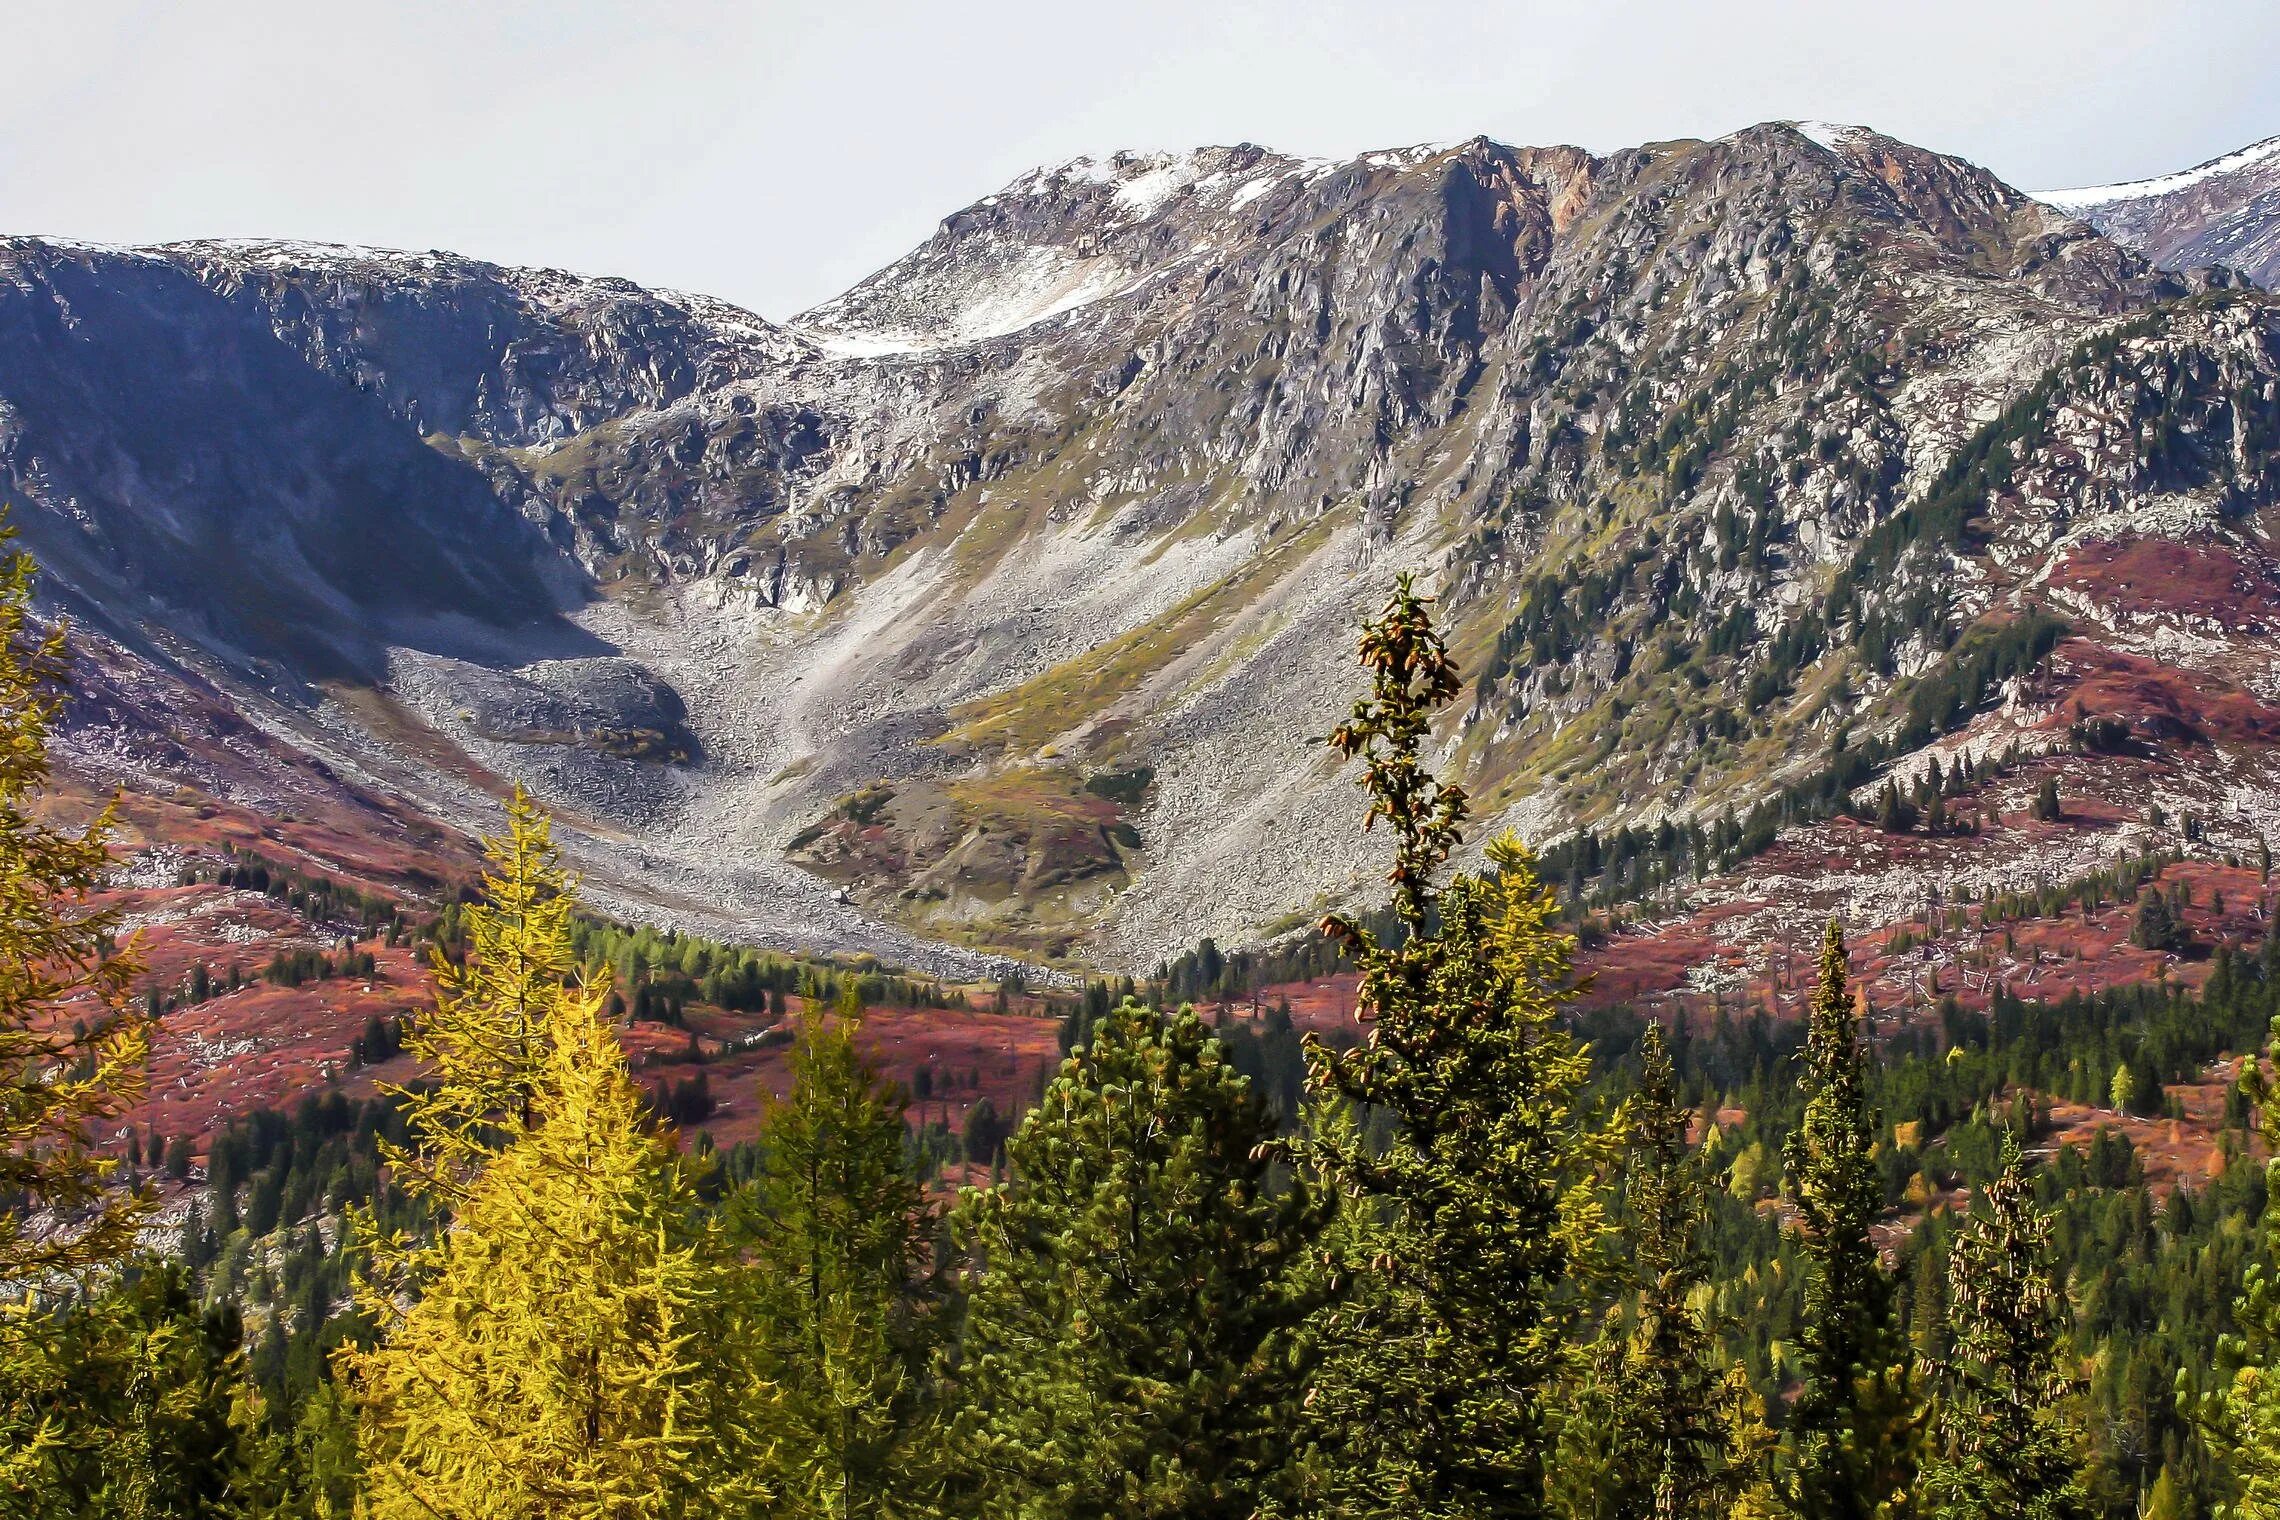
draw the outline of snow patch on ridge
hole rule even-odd
[[[1841,152],[1846,144],[1862,136],[1870,135],[1870,129],[1857,125],[1810,120],[1788,123],[1798,132],[1831,153]]]
[[[2077,211],[2125,201],[2147,199],[2172,194],[2224,175],[2232,174],[2280,156],[2280,136],[2275,136],[2186,170],[2157,178],[2099,186],[2028,192],[2034,199],[2063,211]]]
[[[376,263],[398,268],[433,270],[442,268],[452,256],[372,246],[291,239],[247,238],[200,239],[161,245],[160,250],[208,251],[230,256],[245,264],[280,269],[305,268],[331,269],[354,263]]]
[[[1376,151],[1363,155],[1362,162],[1369,167],[1405,169],[1414,167],[1454,151],[1463,146],[1463,141],[1418,143],[1405,148]]]
[[[1245,145],[1169,153],[1122,152],[1105,158],[1081,157],[1031,171],[947,222],[929,244],[792,322],[792,331],[829,354],[855,358],[917,353],[1003,337],[1134,290],[1168,267],[1159,251],[1118,244],[1119,235],[1182,215],[1203,219],[1192,231],[1209,235],[1216,219],[1237,212],[1287,181],[1312,179],[1338,166],[1294,159]],[[1208,235],[1190,236],[1175,263],[1210,256],[1219,244]]]
[[[1143,218],[1153,215],[1182,190],[1194,186],[1202,177],[1191,157],[1147,171],[1116,186],[1116,201],[1130,216]]]
[[[1137,284],[1143,276],[1106,257],[1082,257],[1052,245],[1020,245],[1003,251],[999,258],[924,271],[900,292],[886,321],[841,326],[837,319],[846,308],[838,301],[809,314],[794,331],[827,352],[849,357],[869,357],[919,352],[1007,335],[1119,294]]]

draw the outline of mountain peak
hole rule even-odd
[[[1088,187],[1105,188],[1123,212],[1137,219],[1154,213],[1181,192],[1199,188],[1208,191],[1259,173],[1316,162],[1292,159],[1255,144],[1245,143],[1228,146],[1207,146],[1181,151],[1119,151],[1104,157],[1084,155],[1030,171],[979,204],[992,205],[1006,198],[1080,192]]]
[[[918,249],[793,321],[793,329],[828,351],[852,358],[922,352],[998,338],[1121,294],[1165,265],[1209,253],[1227,221],[1287,182],[1310,183],[1343,166],[1329,161],[1292,158],[1251,143],[1168,152],[1123,151],[1038,167],[942,221],[935,235]]]
[[[1815,120],[1800,120],[1781,123],[1831,152],[1840,152],[1863,137],[1880,136],[1864,126]]]
[[[1367,176],[1404,175],[1466,160],[1509,158],[1523,152],[1480,135],[1460,142],[1432,142],[1374,150],[1345,159],[1294,157],[1248,142],[1171,152],[1121,151],[1038,167],[945,219],[927,243],[836,297],[792,319],[792,331],[844,358],[920,353],[1000,338],[1120,296],[1175,268],[1215,257],[1254,235],[1279,194],[1358,195]],[[1544,151],[1587,159],[1577,148]]]

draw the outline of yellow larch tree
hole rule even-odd
[[[91,1148],[94,1128],[130,1107],[143,1093],[149,1034],[129,995],[138,966],[116,943],[117,915],[87,905],[111,861],[107,841],[114,819],[109,808],[83,831],[55,830],[36,817],[33,800],[49,781],[48,739],[62,708],[67,663],[64,627],[36,631],[31,618],[35,566],[0,516],[0,1195],[19,1202],[0,1212],[0,1297],[13,1298],[6,1290],[109,1263],[131,1248],[150,1201],[146,1194],[114,1186],[115,1162]]]
[[[508,801],[506,834],[484,841],[488,865],[480,898],[464,912],[465,955],[456,962],[439,949],[434,955],[437,1001],[407,1029],[405,1046],[420,1060],[426,1079],[418,1085],[390,1089],[405,1108],[412,1146],[384,1148],[384,1157],[401,1187],[418,1196],[447,1204],[497,1148],[509,1120],[527,1123],[543,1059],[550,1014],[577,972],[571,928],[577,890],[554,845],[548,817],[518,783]]]
[[[0,513],[0,1197],[10,1201],[0,1212],[0,1513],[49,1513],[59,1492],[54,1477],[87,1448],[92,1432],[70,1420],[69,1359],[60,1354],[53,1292],[112,1264],[131,1250],[152,1201],[147,1191],[119,1186],[114,1161],[93,1148],[97,1128],[130,1107],[144,1092],[149,1032],[129,998],[137,964],[117,943],[118,915],[88,903],[111,859],[107,846],[114,814],[108,809],[82,831],[56,830],[38,817],[35,800],[50,780],[48,740],[62,709],[67,668],[66,630],[60,623],[40,632],[31,618],[35,566]]]
[[[405,1091],[415,1149],[393,1159],[407,1189],[449,1211],[448,1224],[424,1239],[379,1239],[360,1298],[382,1333],[375,1348],[343,1350],[340,1364],[358,1398],[373,1520],[652,1520],[749,1513],[761,1505],[775,1399],[758,1371],[750,1275],[698,1197],[685,1162],[654,1128],[603,1010],[609,989],[577,980],[569,927],[576,900],[539,810],[518,790],[505,839],[492,842],[488,900],[470,911],[467,962],[441,973],[438,1005],[406,1042],[432,1064],[434,1085]]]
[[[507,1143],[466,1188],[453,1224],[437,1242],[417,1302],[397,1313],[381,1347],[344,1356],[364,1406],[373,1520],[629,1520],[752,1512],[765,1497],[757,1479],[769,1457],[771,1394],[755,1374],[742,1269],[701,1207],[679,1157],[651,1128],[595,991],[571,991],[551,1008],[530,1120],[507,1119]]]

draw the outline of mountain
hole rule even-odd
[[[2035,192],[2040,201],[2087,220],[2103,232],[2167,269],[2190,269],[2221,265],[2240,271],[2267,289],[2280,285],[2280,137],[2273,137],[2184,171],[2149,180],[2079,189]]]
[[[220,806],[308,854],[417,855],[417,830],[475,826],[517,776],[552,801],[602,907],[732,938],[856,949],[960,974],[1029,961],[1142,968],[1204,937],[1255,943],[1375,891],[1381,860],[1321,736],[1358,690],[1350,634],[1399,569],[1429,571],[1471,683],[1441,750],[1475,795],[1476,829],[1518,827],[1648,960],[1679,941],[1749,965],[1804,913],[1888,923],[1941,890],[1997,891],[2068,879],[2192,829],[2197,849],[2252,853],[2280,803],[2269,524],[2280,430],[2280,305],[2221,276],[2171,272],[1978,168],[1853,126],[1777,123],[1603,155],[1475,140],[1318,162],[1241,146],[1076,161],[1019,178],[841,297],[780,324],[695,296],[452,257],[264,242],[116,249],[19,239],[0,244],[0,476],[104,687],[131,697],[83,706],[66,757],[88,781],[170,799],[154,840]],[[1942,808],[1980,831],[1887,834],[1841,816],[1940,759]],[[2027,810],[2045,773],[2071,802],[2063,828]],[[1697,974],[1681,964],[1634,977],[1642,996]]]

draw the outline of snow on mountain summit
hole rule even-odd
[[[2183,171],[2148,179],[2097,186],[2028,192],[2036,199],[2061,210],[2074,211],[2169,195],[2272,161],[2280,161],[2280,136],[2275,136]]]
[[[1174,152],[1120,152],[1104,157],[1084,156],[1035,169],[944,221],[933,238],[912,253],[789,323],[791,330],[829,352],[851,357],[917,353],[1005,336],[1128,294],[1173,270],[1213,256],[1251,225],[1277,191],[1309,188],[1342,173],[1410,173],[1469,145],[1437,143],[1367,153],[1345,160],[1293,157],[1247,143]]]
[[[1841,152],[1846,144],[1862,136],[1871,135],[1869,129],[1858,125],[1814,120],[1800,120],[1788,124],[1802,135],[1831,152]]]
[[[792,320],[792,329],[829,351],[852,357],[917,352],[1004,336],[1127,292],[1166,265],[1209,250],[1207,225],[1242,209],[1287,179],[1315,176],[1334,166],[1294,159],[1245,144],[1175,153],[1119,153],[1106,157],[1081,157],[1033,170],[946,220],[926,244],[846,292]],[[1171,235],[1174,221],[1194,236]]]
[[[1007,198],[1080,195],[1086,186],[1108,189],[1115,214],[1134,221],[1157,215],[1175,198],[1186,192],[1206,202],[1221,202],[1245,185],[1269,181],[1288,168],[1323,169],[1327,162],[1293,160],[1247,143],[1230,147],[1208,147],[1177,153],[1121,152],[1106,158],[1083,156],[1032,171],[980,204],[994,205]]]
[[[1380,176],[1437,176],[1458,158],[1502,162],[1541,153],[1580,154],[1578,149],[1517,149],[1483,138],[1370,151],[1343,159],[1298,158],[1252,144],[1078,157],[1034,169],[944,220],[929,241],[842,294],[788,321],[791,333],[829,353],[850,358],[915,355],[1008,337],[1120,301],[1257,238],[1266,220],[1284,217],[1283,193],[1321,199],[1313,214],[1334,215],[1334,202]],[[1964,203],[1989,216],[2011,215],[2029,204],[2013,189],[1972,165],[1913,147],[1863,125],[1813,120],[1759,123],[1719,140],[1749,154],[1769,140],[1807,140],[1837,160],[1843,173],[1867,176],[1933,223]]]

